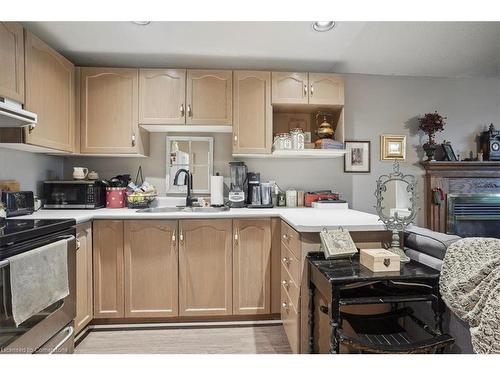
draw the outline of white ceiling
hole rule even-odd
[[[129,22],[29,22],[24,25],[78,65],[165,67],[266,69],[297,70],[390,75],[456,77],[478,76],[487,77],[500,77],[500,22],[338,22],[334,30],[324,33],[313,32],[310,22],[160,22],[156,21],[146,26],[139,26]]]

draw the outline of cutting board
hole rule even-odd
[[[18,181],[14,180],[0,180],[0,191],[11,191],[16,192],[20,191],[20,184]]]

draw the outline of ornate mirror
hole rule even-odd
[[[387,229],[392,231],[392,240],[389,250],[401,256],[401,262],[409,262],[410,260],[406,255],[400,245],[400,241],[399,232],[404,230],[407,225],[413,222],[416,216],[418,209],[416,206],[417,197],[416,190],[416,178],[412,175],[406,175],[400,172],[400,166],[398,162],[394,160],[393,172],[387,175],[383,175],[378,178],[375,194],[377,200],[376,209],[380,219],[386,225]]]

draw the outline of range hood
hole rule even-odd
[[[0,98],[0,128],[4,127],[10,127],[8,128],[26,126],[36,124],[37,122],[37,114],[22,109],[22,105],[14,101],[11,101],[7,99]]]

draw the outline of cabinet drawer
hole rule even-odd
[[[301,253],[301,249],[299,233],[297,232],[291,227],[283,221],[281,223],[281,241],[293,252],[296,257],[300,259]]]
[[[299,330],[300,325],[299,324],[300,321],[299,316],[285,289],[282,286],[281,291],[281,317],[283,324],[284,329],[288,339],[291,349],[294,354],[298,354],[300,341]]]
[[[301,278],[300,266],[300,262],[297,258],[283,242],[281,245],[281,261],[282,265],[289,273],[291,277],[297,286],[299,286]]]
[[[300,311],[299,305],[299,301],[300,289],[297,283],[293,279],[283,263],[281,265],[281,285],[287,292],[293,305],[295,306],[296,311]]]

